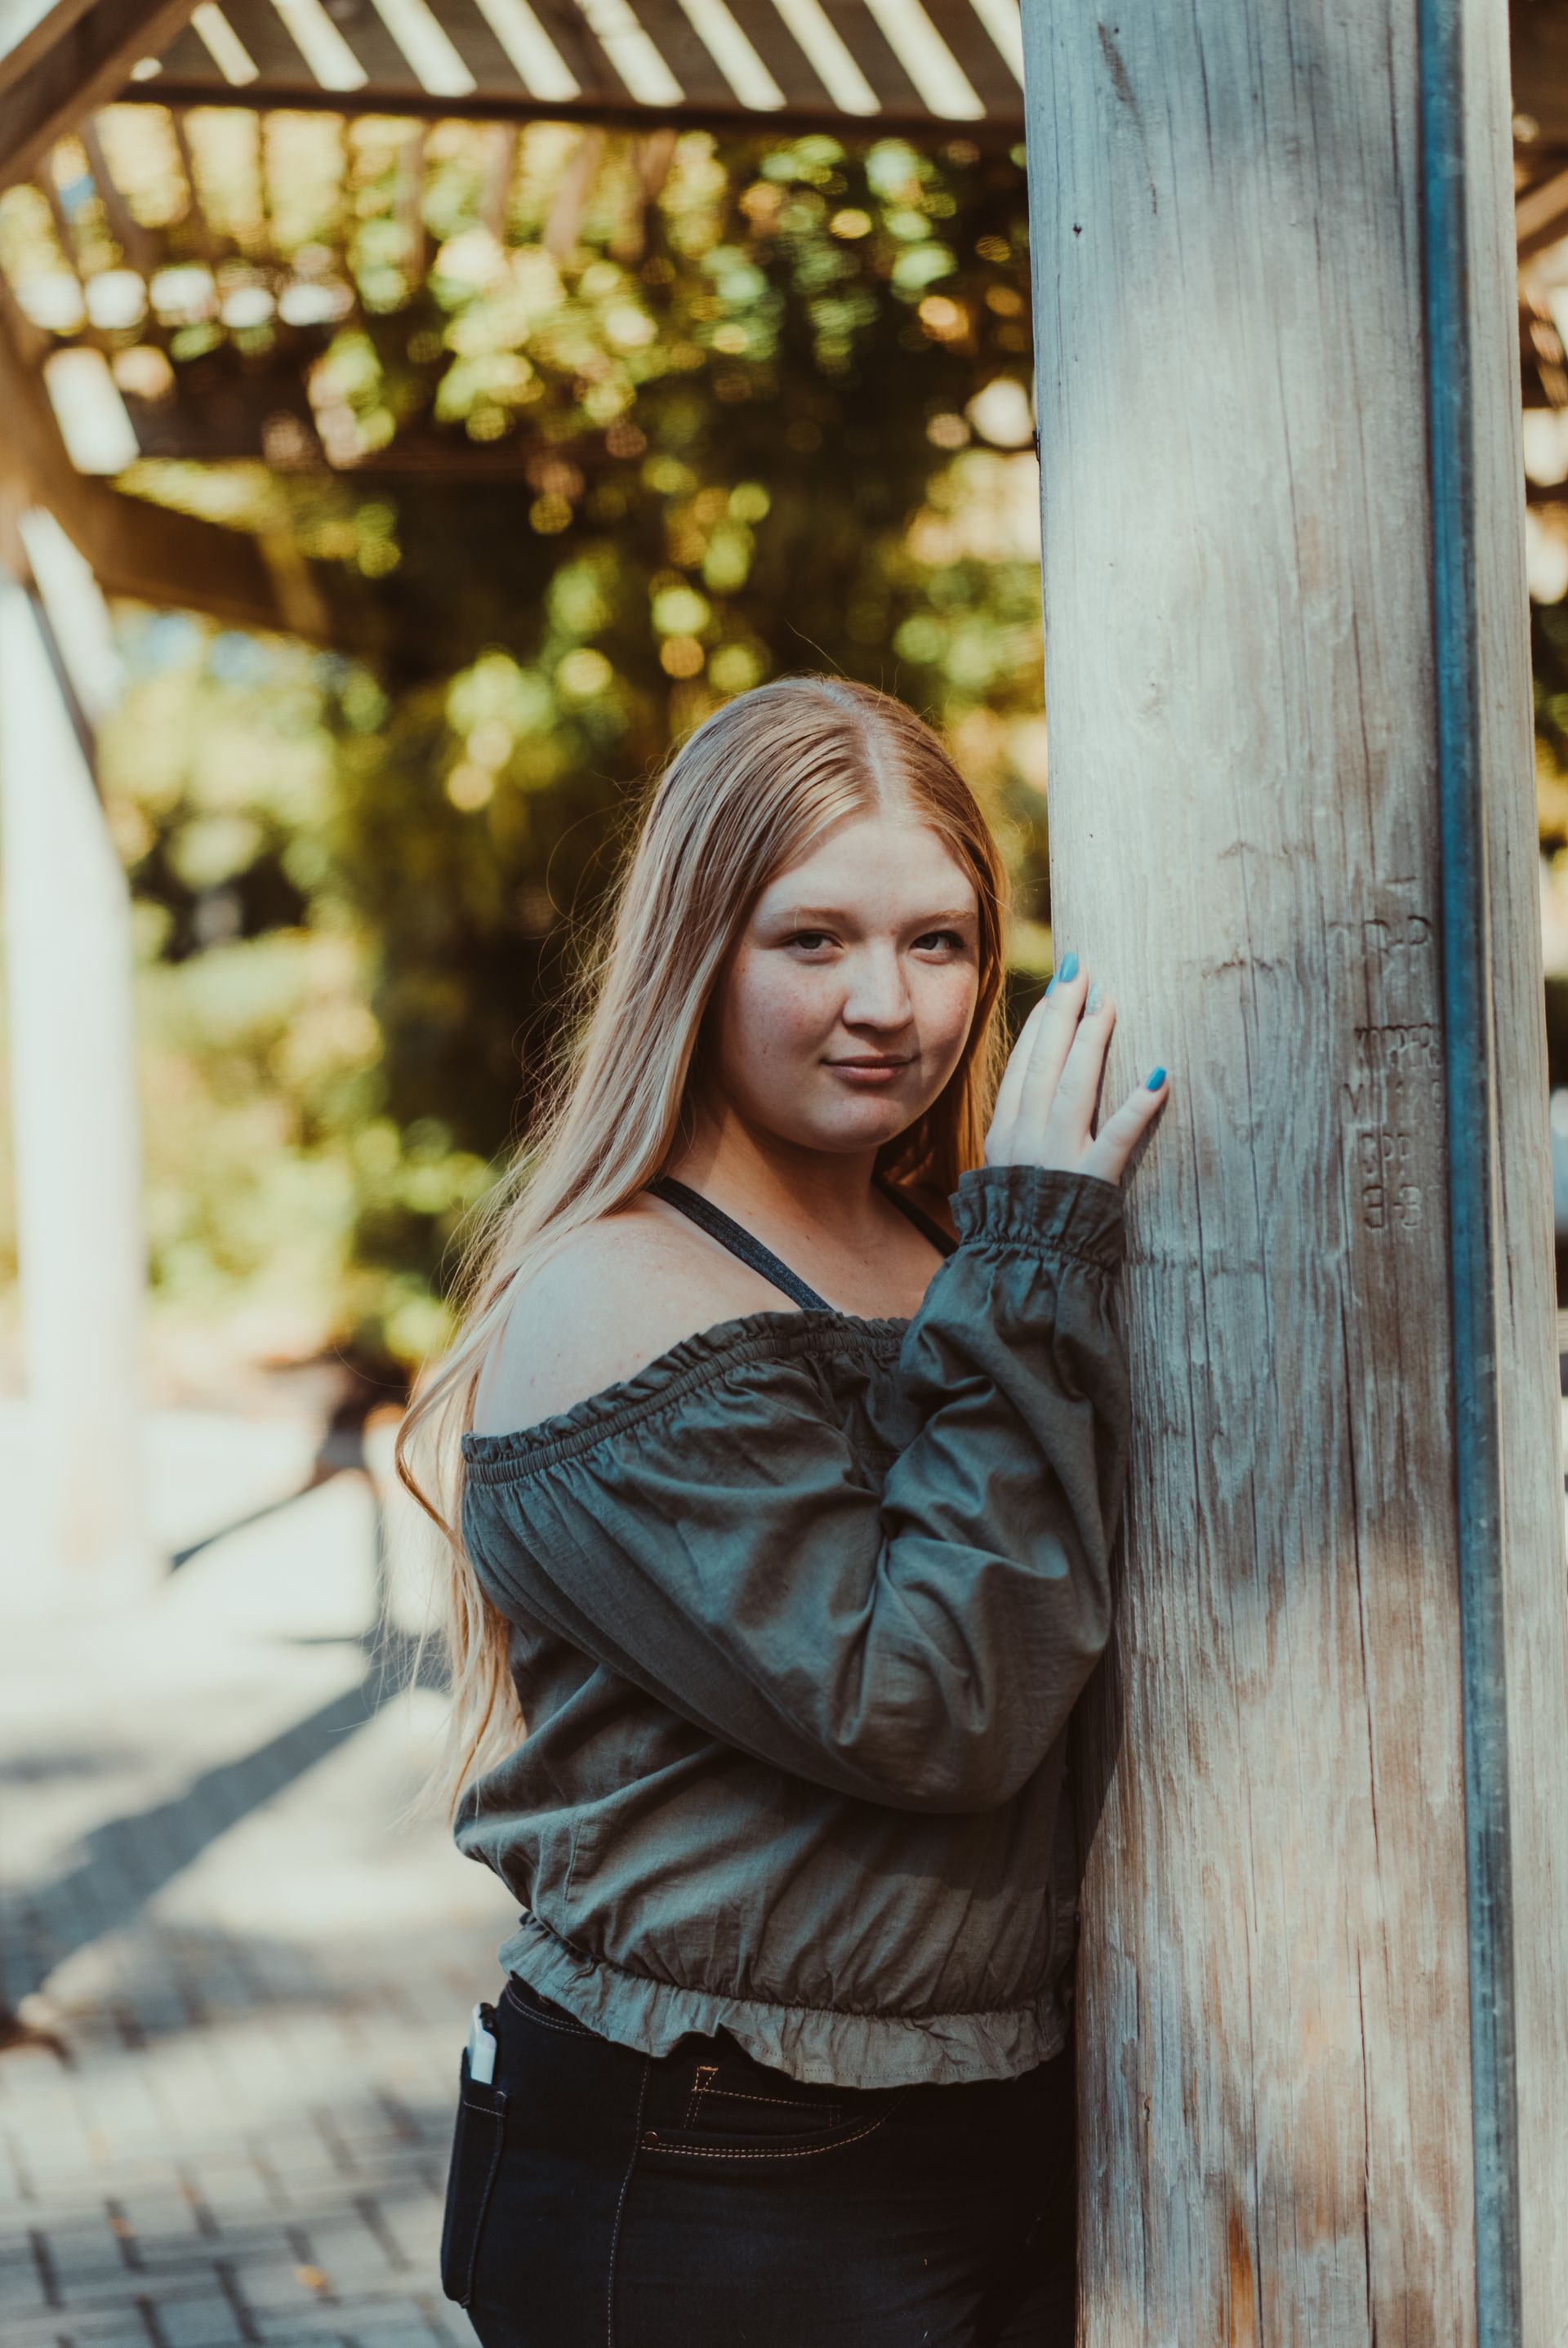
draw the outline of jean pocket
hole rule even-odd
[[[687,2075],[690,2090],[680,2100],[655,2096],[655,2108],[640,2141],[645,2152],[745,2160],[784,2158],[834,2149],[874,2133],[899,2100],[899,2090],[877,2092],[809,2085],[740,2058],[698,2063]]]
[[[837,2128],[844,2116],[842,2091],[817,2088],[762,2070],[738,2076],[725,2064],[697,2063],[681,2124],[682,2132],[706,2132],[729,2137],[789,2137],[826,2133]]]
[[[474,2268],[486,2213],[503,2147],[507,2096],[500,2087],[470,2079],[466,2048],[461,2064],[459,2096],[449,2166],[439,2259],[441,2290],[448,2298],[466,2307],[472,2294]]]

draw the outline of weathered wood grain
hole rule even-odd
[[[1173,1100],[1132,1185],[1124,1298],[1136,1436],[1115,1650],[1086,1711],[1082,2339],[1089,2348],[1466,2348],[1475,2336],[1462,1787],[1414,0],[1026,0],[1055,907],[1057,948],[1076,947],[1117,992],[1109,1095],[1170,1064]],[[1547,2110],[1563,2111],[1562,1851],[1568,1731],[1515,360],[1502,205],[1507,30],[1500,0],[1475,10],[1488,756],[1494,811],[1514,1762],[1521,1891],[1532,2348],[1557,2341],[1567,2200]]]

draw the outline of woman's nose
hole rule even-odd
[[[911,999],[901,961],[896,953],[867,956],[858,963],[853,972],[842,1014],[847,1023],[893,1028],[907,1024],[912,1014]]]

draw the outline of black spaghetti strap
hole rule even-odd
[[[648,1191],[675,1207],[730,1251],[804,1308],[837,1311],[745,1228],[694,1189],[669,1176],[658,1177],[645,1186]]]
[[[944,1258],[953,1254],[958,1244],[955,1239],[930,1218],[909,1198],[880,1173],[873,1178],[877,1185],[911,1223],[922,1232]]]

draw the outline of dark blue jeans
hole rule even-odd
[[[752,2060],[725,2034],[686,2036],[669,2054],[655,2059],[598,2036],[520,1983],[510,1980],[493,2013],[500,2051],[492,2087],[462,2080],[440,2255],[445,2292],[466,2305],[483,2348],[1071,2348],[1074,2333],[1074,2089],[1070,2052],[1015,2080],[871,2091],[804,2084]]]

